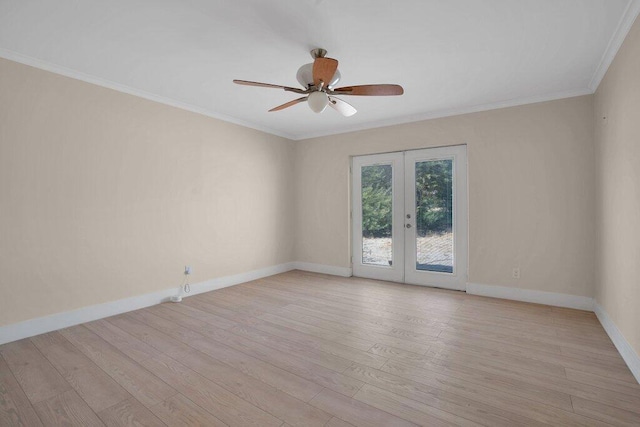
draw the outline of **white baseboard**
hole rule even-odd
[[[165,302],[171,297],[179,293],[178,286],[172,288],[137,296],[81,308],[76,310],[50,315],[0,327],[0,345],[6,343],[83,323],[139,309]],[[191,292],[186,297],[262,278],[292,270],[296,268],[295,263],[286,263],[234,275],[217,278],[202,282],[191,284]]]
[[[466,291],[468,294],[519,301],[549,305],[553,306],[593,311],[594,299],[588,297],[557,293],[500,286],[468,283]]]
[[[234,275],[216,278],[203,282],[191,286],[192,290],[188,295],[189,297],[200,293],[207,292],[239,284],[282,273],[296,269],[294,262],[286,263]]]
[[[594,311],[599,321],[610,338],[637,381],[640,383],[640,357],[629,343],[603,308],[592,298],[587,297],[539,291],[498,286],[469,283],[467,285],[467,293],[476,295],[542,304],[554,306]]]
[[[171,297],[179,293],[177,286],[169,289],[100,304],[85,307],[75,310],[50,315],[0,327],[0,345],[6,343],[56,330],[91,321],[147,307],[165,302]],[[346,277],[351,276],[351,269],[347,268],[302,262],[290,262],[230,276],[221,277],[197,283],[191,284],[191,292],[182,296],[186,297],[199,294],[297,269]]]
[[[81,308],[76,310],[46,316],[0,327],[0,345],[6,343],[87,322],[147,307],[165,302],[178,293],[177,286],[169,289],[110,302]],[[635,377],[640,384],[640,358],[601,306],[588,297],[483,284],[467,283],[467,290],[469,294],[585,310],[594,311],[602,325]],[[187,296],[191,296],[282,273],[296,269],[345,277],[352,276],[352,268],[332,266],[303,262],[290,262],[243,273],[213,279],[191,285],[191,292]]]
[[[595,301],[594,310],[597,317],[605,330],[624,360],[638,382],[640,383],[640,357],[628,342],[600,304]]]
[[[352,277],[352,269],[347,267],[342,267],[325,265],[305,262],[293,262],[295,269],[306,271],[326,274],[344,277]]]

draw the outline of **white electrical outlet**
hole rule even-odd
[[[512,273],[512,277],[515,279],[519,279],[520,277],[520,268],[518,267],[514,268],[513,267]]]
[[[190,275],[192,271],[191,268],[191,266],[185,266],[184,273],[186,275]]]

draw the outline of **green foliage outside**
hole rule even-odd
[[[447,160],[420,162],[416,164],[416,221],[418,234],[423,236],[428,232],[443,232],[451,230],[452,222],[452,160]],[[375,165],[362,167],[362,193],[363,237],[390,237],[392,229],[392,169],[390,165]]]
[[[419,235],[423,236],[428,232],[441,232],[450,231],[452,227],[452,166],[453,162],[449,160],[421,162],[416,164],[416,222]]]
[[[362,167],[362,199],[363,233],[363,237],[390,237],[392,229],[392,169],[390,165],[375,165]]]

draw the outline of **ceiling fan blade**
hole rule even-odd
[[[338,65],[338,61],[331,58],[320,57],[315,59],[312,72],[313,72],[314,85],[318,86],[322,80],[326,87],[331,81],[337,69]]]
[[[305,101],[307,100],[307,97],[302,97],[288,102],[284,104],[280,105],[269,110],[269,112],[279,111]]]
[[[255,86],[259,87],[276,88],[298,93],[308,93],[307,91],[300,89],[292,87],[278,85],[265,83],[257,82],[242,80],[233,80],[233,82],[240,85]]]
[[[329,96],[329,105],[344,116],[347,117],[354,115],[357,111],[352,105],[340,99],[335,97]]]
[[[383,96],[402,95],[404,92],[402,86],[393,84],[379,84],[375,85],[365,85],[341,87],[333,89],[332,93],[343,95],[377,96]]]

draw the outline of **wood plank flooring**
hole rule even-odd
[[[465,293],[295,271],[184,299],[181,304],[168,303],[69,328],[0,346],[0,426],[104,425],[111,426],[307,426],[330,427],[361,426],[608,426],[640,426],[640,388],[593,313],[472,296]]]

